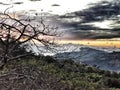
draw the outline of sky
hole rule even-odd
[[[60,31],[63,32],[62,39],[69,40],[110,40],[110,41],[114,40],[119,41],[120,39],[120,1],[118,0],[30,0],[0,0],[0,10],[1,12],[5,10],[6,8],[11,7],[9,10],[9,12],[17,12],[22,13],[24,12],[25,14],[28,13],[32,15],[32,14],[37,13],[47,13],[48,15],[51,14],[52,16],[47,18],[46,22],[47,21],[50,25],[51,23],[54,25],[58,26]]]
[[[15,6],[11,9],[17,11],[23,11],[23,10],[25,11],[34,10],[38,12],[41,12],[41,9],[43,9],[45,13],[46,12],[50,12],[49,13],[61,15],[66,13],[71,12],[78,11],[83,9],[86,8],[89,3],[94,3],[99,1],[103,1],[101,0],[36,0],[32,1],[28,0],[0,0],[2,8],[1,6],[0,8],[1,10],[5,10],[7,8],[5,7]],[[15,3],[18,2],[19,2],[19,4]]]

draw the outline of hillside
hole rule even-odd
[[[54,57],[58,58],[59,59],[69,59],[67,58],[74,60],[75,62],[82,63],[90,65],[95,65],[100,68],[100,69],[113,71],[120,72],[120,59],[119,55],[120,57],[120,52],[118,51],[111,51],[113,50],[109,51],[106,51],[107,49],[104,50],[102,49],[87,47],[79,47],[79,51],[72,51],[60,53],[57,53]]]
[[[91,67],[84,64],[78,64],[71,60],[64,60],[60,61],[56,60],[49,56],[36,56],[32,55],[34,56],[27,57],[23,59],[17,60],[10,62],[5,66],[3,70],[0,71],[0,90],[120,90],[120,74],[116,74],[118,73],[108,71],[100,70],[95,67]]]

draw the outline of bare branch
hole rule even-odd
[[[47,47],[49,47],[49,46],[54,44],[54,42],[52,42],[54,36],[54,39],[57,35],[57,28],[50,27],[50,26],[45,24],[42,18],[41,17],[41,21],[34,20],[33,18],[29,17],[26,19],[22,19],[13,17],[5,12],[10,8],[7,9],[3,12],[5,13],[0,13],[0,43],[2,43],[2,46],[0,48],[0,52],[4,54],[0,55],[1,61],[3,62],[2,66],[7,63],[7,62],[11,60],[18,59],[18,58],[26,56],[26,54],[19,55],[15,56],[12,54],[19,50],[18,46],[19,47],[20,47],[26,43],[29,42],[30,44],[31,40],[35,46],[36,46],[38,50],[39,49],[36,42],[33,40],[35,40]],[[29,48],[29,45],[28,46]]]

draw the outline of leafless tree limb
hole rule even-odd
[[[15,56],[12,54],[16,53],[16,52],[18,48],[19,47],[27,43],[32,41],[34,45],[38,46],[37,45],[36,42],[34,41],[36,41],[48,47],[49,47],[49,46],[54,44],[54,42],[52,42],[53,38],[55,38],[57,35],[57,31],[56,33],[57,28],[51,27],[50,26],[45,24],[42,18],[40,19],[42,20],[38,21],[34,19],[30,19],[29,17],[26,19],[21,19],[13,17],[9,14],[5,12],[10,8],[7,9],[3,12],[5,13],[0,13],[0,61],[1,59],[0,67],[2,68],[7,62],[11,60],[20,58],[24,56],[26,56],[26,54],[20,55],[18,54]]]

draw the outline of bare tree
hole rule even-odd
[[[39,42],[44,45],[48,47],[49,45],[53,45],[53,38],[57,36],[57,31],[56,33],[57,27],[55,27],[55,28],[45,24],[42,18],[41,18],[38,20],[36,20],[36,17],[38,16],[31,17],[27,17],[23,19],[21,19],[14,17],[14,15],[12,16],[5,11],[4,13],[0,13],[0,66],[2,69],[4,65],[9,61],[17,59],[25,56],[29,54],[21,53],[23,54],[18,54],[14,55],[14,53],[16,53],[19,47],[23,46],[24,45],[29,42],[29,43],[33,42],[32,43],[37,46],[36,42]],[[28,46],[29,48],[29,45]]]

